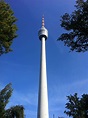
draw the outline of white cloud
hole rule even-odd
[[[63,114],[65,107],[65,103],[67,102],[66,97],[67,95],[74,94],[76,92],[79,94],[77,95],[82,95],[82,94],[87,92],[88,91],[87,82],[88,84],[88,79],[84,79],[82,80],[76,81],[72,83],[64,84],[62,87],[62,85],[60,86],[58,82],[57,85],[53,85],[52,88],[49,88],[49,107],[50,115],[51,117],[53,112],[54,113],[58,115],[60,112],[63,116],[64,112]],[[10,100],[9,104],[7,105],[7,109],[8,108],[15,105],[23,105],[25,108],[25,113],[27,118],[30,117],[37,117],[37,105],[38,97],[37,93],[31,93],[29,92],[25,93],[21,93],[17,91],[13,91],[13,93]],[[3,88],[4,84],[3,86],[2,82],[0,88]]]
[[[29,94],[30,93],[26,94],[25,93],[23,94],[16,91],[13,91],[13,93],[11,97],[11,98],[10,102],[11,100],[10,105],[18,104],[29,105],[27,104],[32,105],[36,105],[37,103],[37,94],[36,93],[32,94],[31,93]]]
[[[0,83],[0,90],[2,90],[4,86],[1,81]]]
[[[28,94],[30,93],[24,94],[20,93],[16,91],[13,91],[13,93],[10,100],[9,105],[8,103],[7,108],[11,107],[12,106],[19,105],[23,105],[25,109],[25,114],[27,118],[30,117],[35,117],[36,115],[37,101],[37,95],[38,94],[34,93],[30,94],[32,93]]]
[[[25,109],[27,110],[25,110],[26,118],[33,118],[33,117],[37,118],[37,112]]]
[[[78,94],[78,96],[80,96],[85,93],[88,93],[87,90],[88,92],[87,82],[88,84],[88,79],[84,79],[82,80],[76,81],[72,83],[67,83],[69,84],[65,83],[67,84],[64,83],[63,85],[59,85],[59,83],[56,84],[58,85],[53,85],[52,88],[49,88],[49,92],[50,90],[49,95],[49,106],[50,114],[55,113],[58,117],[58,114],[60,114],[64,116],[65,117],[66,117],[64,113],[65,107],[65,105],[67,101],[66,95],[67,96],[71,94],[73,95],[76,91]]]

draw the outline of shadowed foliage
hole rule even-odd
[[[75,6],[76,10],[73,11],[72,14],[65,13],[61,18],[61,27],[62,27],[67,31],[69,32],[61,34],[61,36],[57,39],[64,42],[64,44],[68,46],[69,48],[70,46],[70,50],[73,51],[80,52],[84,52],[88,50],[88,0],[76,0],[76,4]]]
[[[6,118],[24,118],[24,110],[23,106],[19,105],[21,106],[17,105],[12,107],[11,108],[6,110],[5,115]]]
[[[4,54],[2,53],[7,53],[11,51],[12,51],[11,46],[12,43],[14,38],[18,37],[17,36],[16,34],[17,28],[16,24],[13,23],[15,23],[17,19],[14,17],[14,13],[10,7],[11,6],[4,1],[5,0],[0,0],[0,55]]]
[[[5,88],[0,91],[0,118],[24,118],[24,107],[21,105],[12,106],[11,108],[7,109],[6,110],[6,105],[7,105],[12,94],[13,88],[12,90],[11,83],[7,85],[6,84]]]
[[[67,96],[68,102],[67,104],[66,102],[66,108],[69,110],[65,111],[67,110],[63,111],[70,117],[75,118],[88,118],[88,94],[83,94],[81,98],[78,97],[76,92],[74,95]]]

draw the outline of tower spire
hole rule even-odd
[[[43,28],[45,24],[44,21],[44,14],[42,17],[42,26]]]
[[[38,33],[40,41],[44,36],[45,40],[48,38],[48,31],[45,27],[44,18],[44,14],[42,17],[42,26]]]

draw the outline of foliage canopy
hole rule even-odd
[[[65,111],[67,110],[63,111],[70,117],[77,118],[88,118],[88,94],[83,94],[81,98],[78,97],[76,92],[74,95],[67,96],[68,100],[68,103],[66,103],[66,108],[69,110]]]
[[[6,110],[6,105],[7,105],[12,94],[13,88],[12,90],[11,83],[7,85],[6,84],[5,88],[0,91],[0,118],[24,118],[24,107],[21,105],[12,106],[11,108],[7,109]]]
[[[14,13],[10,7],[11,6],[4,1],[5,0],[0,0],[0,55],[4,54],[2,53],[7,53],[11,51],[11,47],[10,47],[13,41],[13,39],[17,37],[16,33],[17,29],[17,27],[15,23],[17,19],[14,17]]]
[[[84,52],[88,50],[88,0],[76,0],[76,4],[75,6],[76,10],[73,11],[72,14],[65,13],[61,18],[61,27],[62,27],[67,31],[69,32],[67,33],[60,34],[62,35],[57,39],[64,42],[64,44],[68,46],[69,48],[70,46],[70,50],[73,51],[80,52]]]

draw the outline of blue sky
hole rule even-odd
[[[57,41],[57,39],[61,34],[61,33],[65,32],[60,26],[60,16],[64,14],[66,12],[71,13],[74,9],[75,0],[21,0],[6,0],[11,6],[18,20],[17,22],[18,30],[17,32],[18,36],[14,41],[12,45],[13,52],[3,55],[0,58],[0,89],[4,87],[7,84],[11,82],[14,90],[12,96],[10,100],[10,102],[7,107],[9,107],[13,105],[18,105],[16,104],[24,105],[25,109],[26,118],[36,118],[37,116],[37,109],[38,87],[39,78],[40,60],[40,47],[41,43],[39,39],[38,38],[38,31],[41,27],[41,22],[42,16],[44,13],[45,21],[45,26],[48,30],[49,34],[48,40],[46,42],[47,67],[48,84],[49,102],[49,110],[50,118],[52,118],[54,113],[55,117],[61,116],[65,118],[69,118],[63,113],[65,109],[65,104],[67,101],[66,95],[67,96],[76,92],[77,92],[80,97],[83,93],[88,93],[88,52],[82,53],[70,52],[69,54],[69,48],[64,46],[63,42],[61,42]]]

